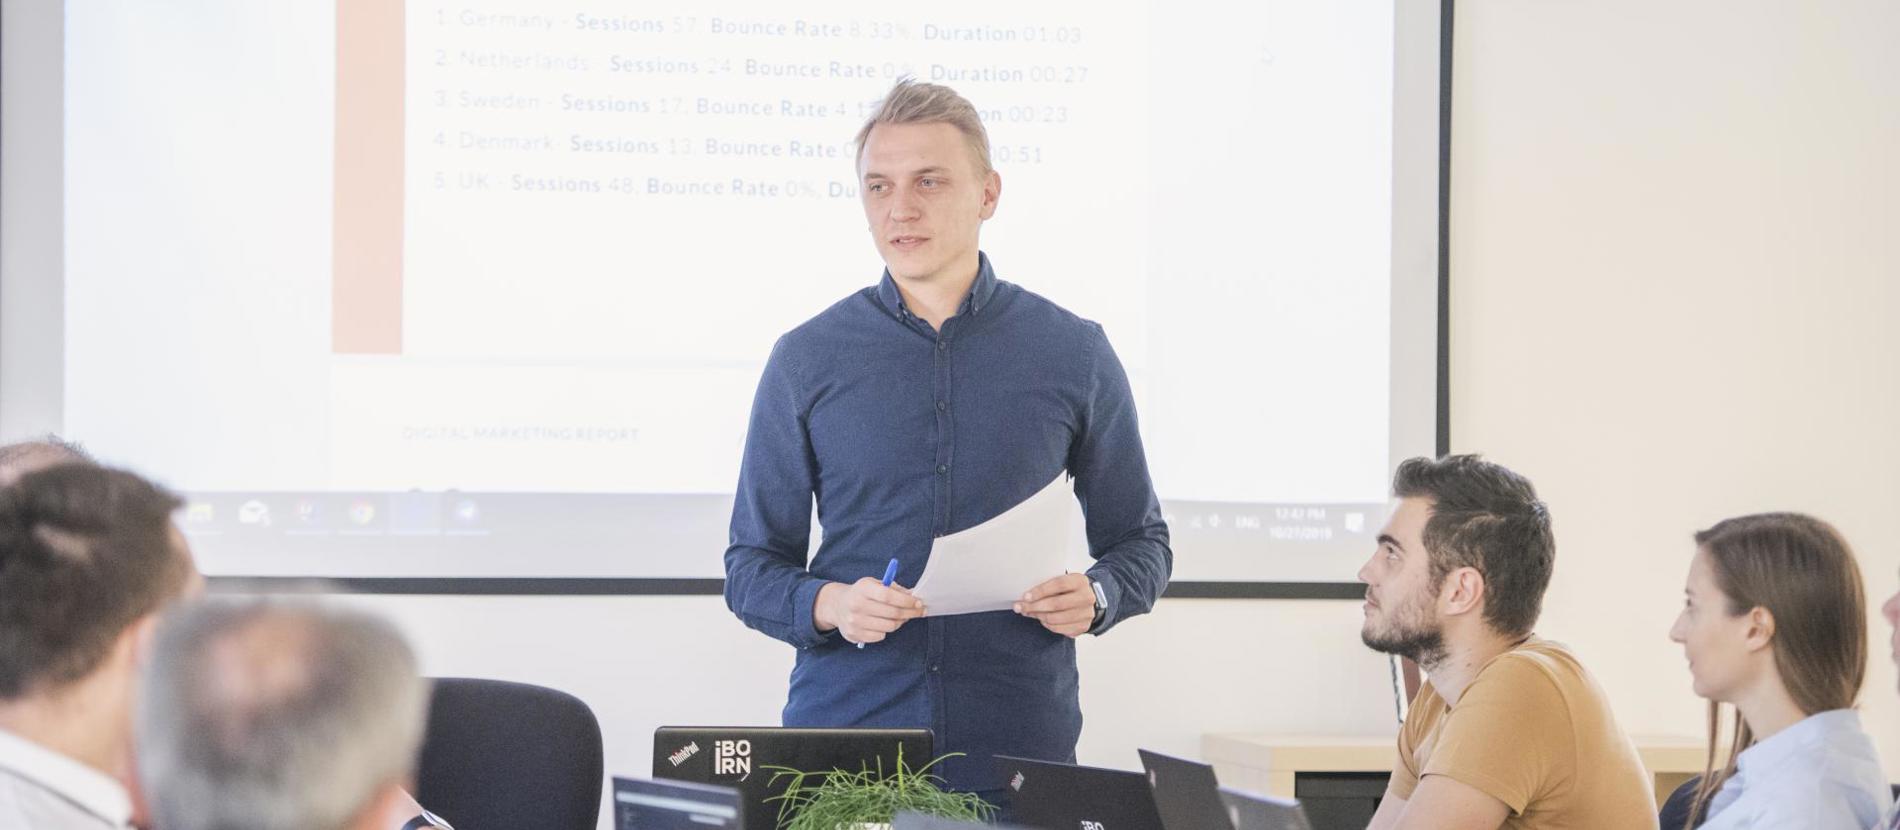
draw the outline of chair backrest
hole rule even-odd
[[[1659,812],[1659,830],[1682,830],[1692,805],[1696,789],[1700,783],[1702,776],[1698,775],[1691,778],[1678,787],[1665,801]]]
[[[593,830],[597,825],[604,779],[602,740],[597,718],[586,704],[572,695],[540,686],[488,679],[436,678],[418,772],[416,800],[461,830],[517,830],[521,828],[547,828],[551,830]]]

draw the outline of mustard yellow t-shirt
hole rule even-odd
[[[1455,706],[1448,706],[1428,680],[1422,684],[1399,735],[1399,764],[1390,782],[1392,794],[1409,800],[1423,776],[1440,775],[1478,789],[1505,803],[1512,813],[1502,826],[1508,830],[1626,830],[1658,827],[1653,785],[1631,741],[1617,724],[1602,690],[1566,646],[1533,638],[1485,663]]]

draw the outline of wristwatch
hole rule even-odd
[[[1094,616],[1090,625],[1091,630],[1100,625],[1105,616],[1108,606],[1105,590],[1099,582],[1090,577],[1089,582],[1094,598]]]
[[[452,826],[444,819],[424,809],[420,814],[412,818],[402,826],[400,830],[425,830],[425,828],[438,828],[442,830],[453,830]]]

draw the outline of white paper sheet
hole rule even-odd
[[[1083,520],[1068,475],[1060,472],[1053,481],[1034,495],[985,523],[935,539],[924,572],[911,591],[924,601],[929,616],[939,616],[1007,610],[1030,588],[1064,573],[1070,539],[1079,535]]]

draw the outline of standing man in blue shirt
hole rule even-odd
[[[859,185],[869,229],[887,268],[880,279],[779,338],[769,358],[753,405],[725,560],[727,604],[745,624],[799,648],[783,718],[787,726],[929,727],[939,752],[964,753],[940,767],[952,788],[975,791],[999,789],[990,756],[1002,754],[1071,762],[1081,727],[1074,639],[1150,610],[1172,572],[1169,537],[1147,469],[1128,379],[1101,327],[998,277],[978,245],[979,229],[997,208],[1002,180],[990,163],[987,134],[972,104],[946,87],[904,80],[894,87],[857,137]],[[900,560],[900,584],[921,575],[934,538],[982,523],[1031,496],[1065,470],[1074,478],[1094,566],[1035,586],[1011,611],[936,617],[901,585],[884,588],[879,579],[891,557]],[[807,555],[813,497],[824,535],[816,556]]]

